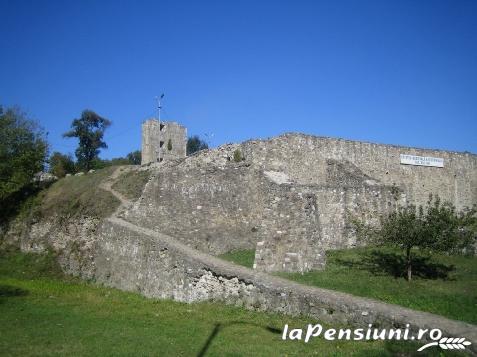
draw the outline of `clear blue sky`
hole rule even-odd
[[[100,155],[104,158],[121,156],[140,147],[140,123],[155,110],[154,97],[164,92],[165,119],[178,121],[188,127],[189,134],[213,133],[212,145],[273,136],[290,131],[367,141],[452,150],[477,152],[477,0],[349,1],[134,1],[0,1],[0,103],[5,106],[20,105],[48,131],[53,150],[74,153],[75,140],[60,137],[83,109],[91,109],[114,122],[105,138],[110,148]]]

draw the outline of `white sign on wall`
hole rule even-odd
[[[401,164],[411,165],[424,166],[440,167],[444,167],[444,158],[426,157],[418,156],[414,155],[400,154],[400,160]]]

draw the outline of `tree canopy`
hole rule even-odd
[[[42,170],[46,161],[48,152],[48,146],[45,133],[41,127],[34,121],[30,119],[18,108],[11,108],[4,110],[0,106],[0,202],[4,200],[10,195],[20,190],[31,183],[34,174]]]
[[[208,144],[197,135],[188,138],[186,149],[187,155],[190,155],[201,150],[208,149]]]
[[[101,148],[107,148],[107,144],[103,140],[105,130],[111,125],[111,121],[102,117],[90,110],[84,110],[80,119],[74,119],[71,126],[71,130],[63,134],[64,137],[76,137],[79,141],[78,147],[75,152],[78,167],[87,171],[92,168],[93,161],[97,159]]]

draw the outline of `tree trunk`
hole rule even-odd
[[[411,247],[407,247],[406,250],[406,258],[407,276],[407,280],[410,281],[411,281],[412,277],[412,266],[411,251]]]

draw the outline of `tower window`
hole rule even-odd
[[[161,149],[163,147],[164,143],[164,141],[160,141],[159,146],[160,144]]]
[[[164,128],[165,126],[166,125],[161,123],[160,126],[160,130],[161,132]]]

